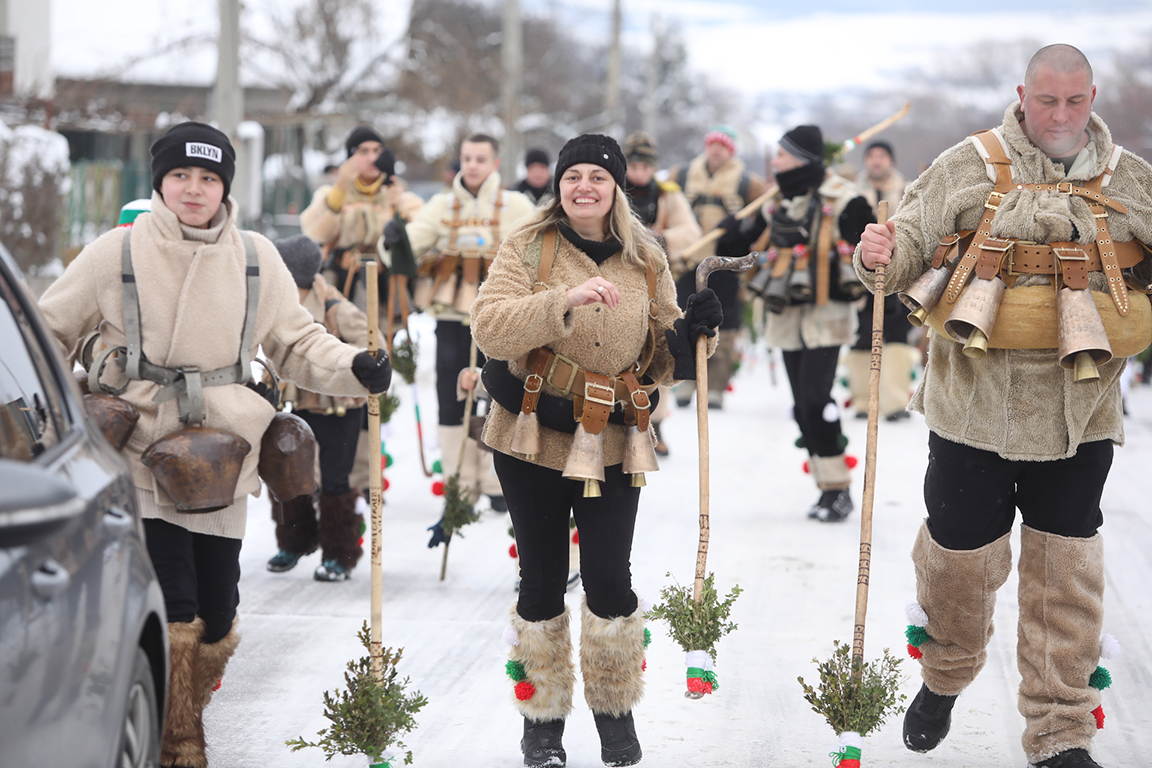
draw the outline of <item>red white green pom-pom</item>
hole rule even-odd
[[[860,768],[863,738],[858,732],[845,731],[840,736],[838,751],[830,753],[834,761],[834,765],[838,768]]]
[[[919,603],[913,601],[906,604],[906,616],[909,624],[921,627],[925,627],[928,621],[927,614]]]
[[[912,659],[922,659],[923,653],[919,648],[931,638],[926,629],[928,618],[926,613],[918,603],[912,601],[906,605],[906,615],[910,624],[906,627],[907,651]]]
[[[1089,685],[1094,688],[1101,691],[1111,686],[1112,679],[1108,670],[1102,666],[1098,666],[1090,676]]]
[[[916,660],[923,659],[923,653],[918,647],[908,643],[907,647],[907,651],[910,657]]]
[[[1114,636],[1106,633],[1101,637],[1100,644],[1100,657],[1106,659],[1112,659],[1118,656],[1121,650],[1121,646]]]
[[[518,647],[520,642],[517,630],[513,625],[509,624],[505,628],[502,635],[502,638],[507,645],[514,647]]]
[[[514,682],[520,682],[526,679],[527,675],[522,663],[516,660],[509,660],[506,664],[506,673]]]
[[[392,762],[390,762],[400,756],[398,754],[395,750],[387,749],[382,753],[379,761],[370,764],[369,768],[392,768]]]
[[[652,641],[652,636],[651,632],[649,628],[645,627],[644,632],[643,647],[648,648]]]
[[[522,701],[526,701],[532,698],[536,691],[535,687],[529,682],[525,680],[517,683],[514,690],[517,700]]]
[[[510,545],[508,552],[510,557],[514,559],[518,557],[518,552],[517,547],[515,543]]]
[[[1105,717],[1102,705],[1099,705],[1093,712],[1096,722],[1097,729],[1103,729]]]
[[[690,693],[705,694],[710,694],[719,688],[717,676],[713,670],[713,663],[710,655],[707,651],[695,650],[687,652],[686,656],[687,672],[687,688]]]
[[[930,636],[924,627],[913,625],[908,625],[906,629],[906,637],[909,644],[918,648],[932,638]]]

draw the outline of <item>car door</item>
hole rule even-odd
[[[62,521],[11,537],[0,524],[0,765],[37,765],[106,766],[120,735],[117,728],[108,729],[108,707],[123,700],[122,647],[124,640],[124,569],[118,545],[134,521],[123,509],[125,492],[106,444],[94,450],[80,415],[69,409],[59,364],[54,365],[43,333],[37,331],[22,294],[11,282],[8,273],[0,273],[0,446],[0,462],[25,465],[31,475],[26,488],[56,486],[73,496],[72,514]],[[0,487],[0,497],[13,495],[18,489]]]

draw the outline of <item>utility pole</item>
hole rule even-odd
[[[521,138],[517,125],[520,114],[520,98],[523,80],[523,30],[518,0],[504,0],[503,28],[501,58],[503,77],[502,90],[505,131],[500,152],[502,176],[506,183],[515,182],[517,166],[521,152]]]
[[[232,185],[233,193],[244,210],[251,201],[245,199],[247,167],[242,158],[243,149],[237,129],[244,116],[243,92],[239,82],[240,0],[219,0],[220,30],[218,44],[218,70],[210,113],[220,130],[230,138],[237,153],[236,166],[237,173]]]
[[[622,18],[622,0],[614,0],[614,4],[608,63],[607,82],[605,91],[604,110],[607,133],[617,138],[623,138],[623,117],[620,104],[621,96],[620,80],[621,76],[621,54],[620,45]]]
[[[662,37],[659,19],[654,16],[652,22],[652,51],[649,58],[646,73],[646,96],[644,102],[643,123],[643,130],[656,140],[658,111],[661,99],[660,94],[661,45]]]

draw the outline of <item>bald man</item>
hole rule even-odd
[[[924,415],[930,430],[925,492],[927,516],[913,547],[918,604],[908,612],[919,629],[909,635],[922,664],[923,685],[906,713],[902,738],[909,749],[923,753],[936,747],[948,732],[954,703],[984,665],[997,589],[1005,583],[1013,564],[1008,540],[1017,508],[1020,512],[1018,668],[1022,678],[1017,705],[1025,720],[1022,744],[1032,766],[1047,768],[1100,768],[1087,751],[1103,715],[1098,688],[1106,685],[1096,671],[1101,653],[1104,578],[1100,499],[1114,451],[1123,438],[1119,381],[1125,358],[1099,364],[1097,378],[1079,377],[1061,367],[1056,350],[1027,330],[1017,333],[1018,348],[990,348],[985,355],[934,331],[925,376],[910,407]],[[886,264],[887,292],[902,291],[934,264],[960,261],[937,311],[947,316],[965,278],[989,287],[1001,280],[1010,292],[1038,285],[1050,328],[1059,324],[1050,286],[1055,279],[1071,295],[1090,289],[1106,302],[1104,312],[1130,317],[1119,324],[1144,323],[1123,310],[1148,298],[1124,285],[1152,285],[1152,270],[1140,244],[1152,242],[1152,166],[1114,145],[1106,124],[1091,110],[1096,93],[1090,64],[1078,49],[1056,44],[1036,52],[999,128],[972,136],[946,151],[909,187],[895,216],[885,225],[868,225],[855,256],[860,278],[871,285],[877,264]],[[1002,304],[998,324],[1003,328],[1012,309]],[[958,246],[937,248],[961,234]]]

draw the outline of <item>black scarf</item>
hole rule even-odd
[[[609,258],[622,250],[623,246],[619,241],[612,239],[601,241],[588,240],[576,234],[566,222],[559,222],[558,227],[559,232],[573,245],[592,259],[599,266]]]
[[[794,169],[776,174],[775,178],[783,198],[788,199],[804,195],[819,187],[825,177],[825,169],[823,164],[810,163]]]
[[[638,187],[628,184],[626,190],[632,210],[645,226],[649,228],[653,226],[657,218],[660,189],[658,183],[653,179],[646,185]]]

